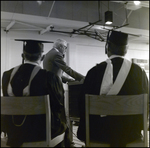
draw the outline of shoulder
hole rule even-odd
[[[138,64],[134,63],[132,63],[132,65],[131,69],[137,72],[142,72],[143,70]]]
[[[7,86],[8,82],[9,82],[12,71],[14,68],[13,68],[9,70],[4,72],[2,76],[2,87]]]
[[[12,72],[14,68],[9,69],[11,70],[4,71],[3,76],[4,77],[5,76],[9,76]]]
[[[134,63],[133,62],[129,73],[130,75],[131,76],[135,79],[139,79],[139,80],[144,77],[147,78],[147,75],[144,69],[141,68],[138,64]]]
[[[63,54],[53,48],[54,49],[51,49],[49,53],[45,55],[48,56],[46,55],[53,56],[55,58],[63,58]]]
[[[103,73],[104,69],[105,70],[107,63],[105,61],[97,64],[88,71],[87,75],[92,75],[98,73]]]
[[[132,62],[132,66],[135,68],[139,69],[143,69],[137,64]]]
[[[50,78],[55,80],[59,80],[60,79],[57,75],[50,71],[46,71],[46,75]]]
[[[53,48],[49,51],[51,55],[52,54],[57,55],[62,55],[62,53],[61,53],[57,50]]]
[[[96,68],[100,68],[101,69],[106,68],[107,63],[105,62],[107,61],[103,61],[103,62],[96,64]]]
[[[102,62],[97,64],[88,71],[90,72],[99,70],[97,71],[101,70],[104,70],[106,67],[107,63],[104,61]]]

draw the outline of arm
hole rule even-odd
[[[3,96],[8,96],[7,89],[8,84],[10,79],[10,75],[12,71],[12,68],[10,71],[6,72],[3,73],[2,80],[2,90]]]
[[[51,104],[53,104],[51,107],[52,110],[56,111],[56,112],[60,110],[61,106],[62,108],[64,104],[64,89],[61,81],[59,77],[51,72],[48,71],[47,74],[47,85],[48,93],[49,93],[51,97],[50,102],[51,100]]]
[[[76,81],[73,79],[71,79],[64,76],[60,77],[62,78],[62,82],[64,83]]]
[[[68,66],[66,64],[64,61],[62,56],[58,55],[57,55],[54,60],[54,63],[61,69],[66,73],[72,77],[76,80],[80,81],[80,80],[84,79],[84,76],[81,74],[75,71]]]
[[[148,95],[148,124],[147,122],[148,126],[148,131],[149,129],[149,117],[150,113],[149,110],[150,106],[150,102],[149,98],[150,100],[149,95],[149,82],[146,74],[144,70],[142,70],[142,83],[143,93],[147,93]]]
[[[142,70],[142,83],[143,93],[147,93],[149,96],[149,88],[147,87],[149,87],[148,83],[149,84],[147,76],[144,70]]]

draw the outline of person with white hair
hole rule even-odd
[[[81,74],[77,72],[68,66],[64,60],[65,55],[67,48],[67,41],[66,41],[62,39],[58,39],[54,42],[53,47],[48,53],[46,53],[43,63],[43,68],[54,73],[58,76],[59,76],[63,83],[69,82],[74,80],[72,79],[70,79],[64,76],[63,77],[63,72],[64,72],[73,78],[77,81],[79,81],[84,80],[84,76]]]

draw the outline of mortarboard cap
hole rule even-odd
[[[107,41],[114,43],[115,45],[124,46],[128,44],[128,34],[121,32],[115,31],[111,31],[111,34],[110,31],[108,32]]]
[[[30,54],[34,54],[43,52],[43,44],[41,43],[54,43],[51,41],[47,41],[33,40],[30,39],[26,40],[19,39],[15,39],[15,41],[23,41],[23,52],[29,53]]]

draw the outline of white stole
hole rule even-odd
[[[23,96],[29,96],[30,94],[30,85],[32,80],[41,68],[40,66],[35,66],[31,74],[30,79],[28,84],[23,90]],[[16,67],[15,67],[12,72],[10,78],[8,85],[7,91],[9,96],[14,96],[11,84],[10,83],[13,77],[18,70],[21,65],[20,65]]]
[[[106,60],[107,64],[103,78],[101,86],[100,95],[104,95],[107,94],[107,93],[111,88],[113,84],[113,66],[110,59],[108,59]]]
[[[103,78],[101,86],[100,95],[117,95],[122,87],[130,70],[131,66],[132,63],[129,60],[125,59],[124,60],[119,72],[115,81],[113,85],[113,66],[110,59],[108,59],[106,60],[107,64]]]
[[[131,66],[132,63],[126,59],[125,58],[119,72],[115,81],[113,85],[113,66],[110,59],[108,59],[107,61],[106,59],[107,65],[107,67],[106,67],[102,82],[101,86],[100,95],[117,95],[121,89],[127,77],[130,70]],[[101,115],[101,117],[107,116],[105,115]]]
[[[108,95],[117,95],[121,89],[127,77],[131,67],[131,63],[132,64],[129,60],[125,59],[124,60],[122,66],[120,70],[114,83],[110,90],[107,94]]]

